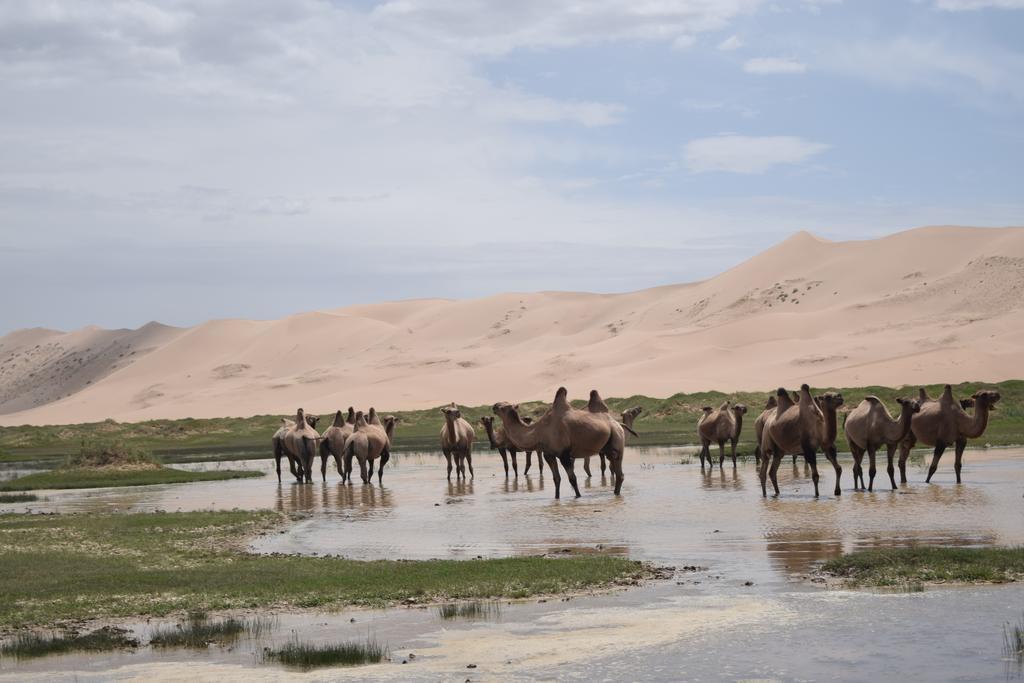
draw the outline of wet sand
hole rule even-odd
[[[434,609],[359,610],[327,615],[307,613],[281,615],[281,626],[262,640],[196,654],[184,651],[53,657],[29,663],[0,662],[0,680],[278,679],[331,680],[344,677],[407,680],[647,679],[652,680],[822,679],[1001,680],[1018,673],[1001,660],[1002,624],[1019,619],[1024,608],[1024,586],[945,588],[910,594],[825,590],[801,580],[814,563],[856,548],[910,544],[1011,545],[1024,543],[1024,449],[970,451],[965,458],[964,485],[954,484],[951,463],[944,463],[929,486],[919,465],[907,468],[911,486],[894,494],[883,479],[872,493],[852,492],[849,460],[844,460],[844,495],[815,498],[803,465],[781,467],[781,498],[762,500],[753,462],[702,473],[699,464],[680,464],[682,448],[630,449],[622,498],[616,498],[597,470],[579,499],[554,500],[550,474],[505,479],[499,458],[485,451],[477,456],[475,481],[447,484],[441,457],[432,453],[401,454],[385,473],[384,486],[340,485],[331,470],[326,484],[280,486],[271,478],[126,489],[40,493],[46,500],[0,508],[74,512],[232,508],[273,508],[309,515],[283,532],[258,538],[254,551],[335,554],[356,558],[467,558],[540,553],[607,552],[680,567],[674,580],[611,594],[541,602],[503,603],[496,621],[443,621]],[[369,667],[301,673],[258,663],[256,654],[264,645],[286,641],[294,633],[305,639],[328,641],[374,637],[390,646],[393,662]],[[271,468],[267,461],[182,465],[189,468]],[[831,467],[822,470],[822,491],[831,490]],[[132,626],[144,640],[151,623]],[[410,651],[418,657],[401,665]]]

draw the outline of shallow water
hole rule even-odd
[[[335,679],[344,677],[409,680],[647,679],[660,680],[816,679],[1003,680],[1020,672],[1001,660],[1002,624],[1019,619],[1024,608],[1024,586],[953,588],[906,594],[823,590],[799,580],[815,563],[851,549],[922,542],[963,545],[1024,544],[1024,448],[967,452],[963,485],[955,485],[949,462],[927,486],[920,466],[908,467],[910,486],[894,494],[883,479],[874,493],[851,492],[850,461],[844,461],[844,495],[832,497],[832,467],[822,467],[822,496],[816,500],[804,466],[785,463],[780,471],[781,498],[763,500],[753,462],[702,473],[699,464],[682,464],[688,449],[629,449],[622,497],[615,497],[593,461],[595,475],[588,483],[581,474],[582,498],[554,501],[551,474],[505,479],[499,458],[484,451],[476,457],[476,479],[465,483],[446,482],[442,457],[433,453],[401,453],[385,471],[384,486],[340,485],[336,472],[328,471],[328,483],[277,485],[276,477],[153,487],[39,492],[45,500],[0,509],[69,512],[273,508],[306,516],[284,531],[256,539],[255,551],[337,554],[358,558],[466,558],[538,553],[605,552],[701,570],[678,572],[674,580],[608,595],[502,605],[499,620],[443,620],[435,609],[356,610],[333,614],[282,614],[280,627],[264,639],[201,652],[140,650],[136,653],[54,657],[27,663],[0,662],[0,680],[174,680]],[[350,670],[332,669],[303,674],[257,663],[260,649],[295,635],[320,642],[373,637],[391,647],[393,662]],[[179,465],[188,469],[257,468],[269,472],[274,463],[263,460]],[[144,640],[155,623],[130,625]],[[417,659],[401,664],[410,651]]]

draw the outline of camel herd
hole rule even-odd
[[[555,486],[555,499],[560,498],[560,463],[577,498],[580,492],[574,467],[575,460],[582,458],[586,475],[591,476],[590,457],[599,455],[602,475],[609,468],[616,496],[620,494],[623,480],[622,461],[627,434],[637,435],[631,427],[643,410],[636,406],[614,417],[596,390],[591,392],[586,408],[573,408],[562,386],[549,407],[536,417],[520,415],[518,405],[502,402],[492,405],[493,415],[480,418],[491,448],[499,452],[508,477],[510,454],[513,476],[518,476],[518,452],[526,452],[525,474],[530,470],[532,453],[537,452],[541,474],[546,461]],[[961,482],[962,457],[968,439],[980,437],[1000,396],[996,390],[980,390],[968,399],[956,400],[948,384],[939,398],[931,398],[922,387],[917,398],[897,398],[901,413],[894,419],[877,396],[868,396],[847,415],[843,428],[853,456],[854,489],[873,490],[878,449],[885,448],[888,461],[887,470],[892,488],[896,489],[894,456],[898,447],[901,484],[906,482],[906,460],[916,443],[935,447],[926,482],[930,481],[947,446],[954,446],[956,481]],[[350,407],[346,415],[338,410],[331,425],[321,435],[315,429],[318,419],[299,409],[294,420],[284,420],[272,439],[279,483],[282,458],[287,457],[291,473],[300,482],[312,482],[314,458],[319,454],[324,481],[329,457],[333,457],[342,481],[352,482],[353,459],[358,462],[362,482],[371,483],[376,465],[379,484],[388,461],[396,420],[393,416],[380,417],[372,406],[366,414]],[[767,496],[768,479],[778,496],[777,470],[784,455],[803,456],[810,469],[816,497],[820,494],[816,455],[820,450],[833,466],[836,476],[834,495],[840,495],[841,468],[837,459],[838,412],[844,397],[835,391],[812,396],[806,383],[796,394],[780,388],[754,421],[756,458],[763,496]],[[725,462],[725,443],[729,443],[733,466],[747,406],[726,401],[717,409],[705,405],[698,420],[701,468],[712,466],[711,443],[718,443],[720,468]],[[449,481],[454,468],[456,480],[474,476],[472,454],[477,432],[454,403],[441,408],[440,447],[446,458]],[[865,488],[862,464],[865,452],[869,459],[869,481]]]

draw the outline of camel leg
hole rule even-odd
[[[854,463],[853,467],[854,489],[856,490],[859,488],[863,487],[863,477],[862,462],[865,451],[857,445],[851,442],[849,444]]]
[[[619,453],[607,455],[610,462],[609,466],[612,472],[614,480],[614,491],[615,495],[621,495],[621,489],[624,478],[622,466],[623,454]]]
[[[605,475],[606,469],[606,462],[607,458],[605,454],[601,453],[599,456],[600,462],[600,466],[602,477]]]
[[[940,440],[936,445],[934,450],[932,462],[929,468],[928,474],[926,478],[926,483],[930,483],[931,478],[937,469],[939,461],[946,448],[946,444]]]
[[[912,432],[911,432],[905,440],[900,444],[899,471],[900,469],[900,484],[907,484],[906,471],[906,462],[909,456],[911,450],[916,443],[916,439]]]
[[[529,450],[525,451],[526,463],[524,470],[524,476],[528,473],[530,468],[532,464],[532,451]],[[538,459],[541,460],[541,459],[538,453]]]
[[[724,447],[725,441],[720,439],[718,442],[719,452],[720,450],[719,466],[722,467],[724,463],[725,457],[725,445]]]
[[[511,457],[514,477],[517,478],[518,476],[517,453],[517,450],[514,448],[509,449]]]
[[[762,489],[763,497],[767,497],[767,491],[766,487],[768,467],[769,465],[768,453],[766,451],[758,461],[758,474]]]
[[[955,444],[955,461],[954,465],[956,478],[956,483],[961,484],[961,472],[963,455],[966,445],[966,439],[958,439]]]
[[[737,465],[737,439],[733,438],[734,439],[730,439],[731,445],[731,458],[734,469]]]
[[[760,444],[755,444],[754,450],[755,460],[755,464],[759,472],[762,459],[762,453]]]
[[[378,469],[378,481],[379,485],[382,485],[382,478],[385,464],[389,461],[390,457],[390,452],[386,447],[382,452],[380,458]]]
[[[869,464],[869,479],[868,492],[873,491],[873,483],[876,473],[876,457],[877,449],[870,446],[868,450]],[[862,477],[862,487],[863,485],[863,474]]]
[[[887,472],[889,476],[892,488],[892,490],[897,490],[897,485],[894,476],[894,456],[896,448],[895,444],[887,444]]]
[[[277,478],[279,483],[281,483],[281,462],[282,454],[279,452],[275,452],[274,456],[275,458]]]
[[[819,474],[817,469],[816,450],[808,445],[803,445],[803,451],[805,462],[811,467],[812,473],[812,479],[815,491],[815,498],[819,497]]]
[[[326,454],[321,453],[321,470],[322,478],[323,482],[327,482],[326,481],[327,461],[328,457]]]
[[[343,481],[347,481],[350,485],[352,482],[352,477],[351,477],[353,469],[352,462],[354,454],[350,451],[346,451],[344,467],[345,473],[343,477]]]
[[[702,471],[704,467],[705,458],[707,458],[709,466],[711,461],[709,449],[710,441],[702,438],[702,447],[700,453],[700,459]]]
[[[565,470],[570,484],[575,492],[575,497],[577,498],[581,497],[576,475],[574,469],[574,459],[570,453],[567,453],[559,456],[562,466]]]
[[[544,451],[543,458],[547,463],[553,479],[555,487],[555,499],[560,499],[560,488],[561,476],[558,469],[556,460],[554,455]]]
[[[451,475],[453,467],[452,464],[452,455],[450,451],[444,448],[443,452],[446,458],[447,462],[447,478],[449,482],[451,479]]]
[[[509,471],[508,464],[507,452],[505,448],[499,448],[498,450],[503,462],[506,479],[508,476]]]
[[[777,473],[784,454],[781,452],[776,452],[773,455],[769,471],[768,473],[770,477],[774,491],[774,497],[778,497],[780,493],[777,480]],[[765,453],[764,461],[767,466],[767,453]]]
[[[309,438],[303,437],[303,464],[306,483],[312,483],[313,462],[316,456],[316,450],[315,441]]]
[[[587,455],[584,459],[584,464],[583,468],[588,478],[591,478],[592,475],[590,467],[590,462],[591,456]]]
[[[472,456],[471,451],[467,451],[465,456],[465,460],[469,470],[470,478],[475,478],[472,462]]]
[[[365,458],[358,457],[360,469],[361,479],[364,484],[368,484],[370,480],[369,481],[369,476],[367,473],[367,464]]]
[[[841,479],[842,469],[838,462],[837,456],[837,452],[834,446],[831,446],[824,450],[826,457],[833,466],[835,471],[836,479],[834,495],[839,496],[841,495]],[[872,455],[872,464],[874,460]]]

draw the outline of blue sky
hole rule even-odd
[[[763,1],[759,0],[429,1],[138,0],[134,2],[12,0],[0,6],[0,285],[13,295],[0,302],[0,332],[21,327],[135,326],[152,319],[190,325],[212,317],[269,317],[360,302],[431,296],[466,297],[510,290],[566,289],[618,291],[709,277],[800,229],[838,240],[867,238],[926,224],[1021,225],[1024,140],[1024,0]]]

